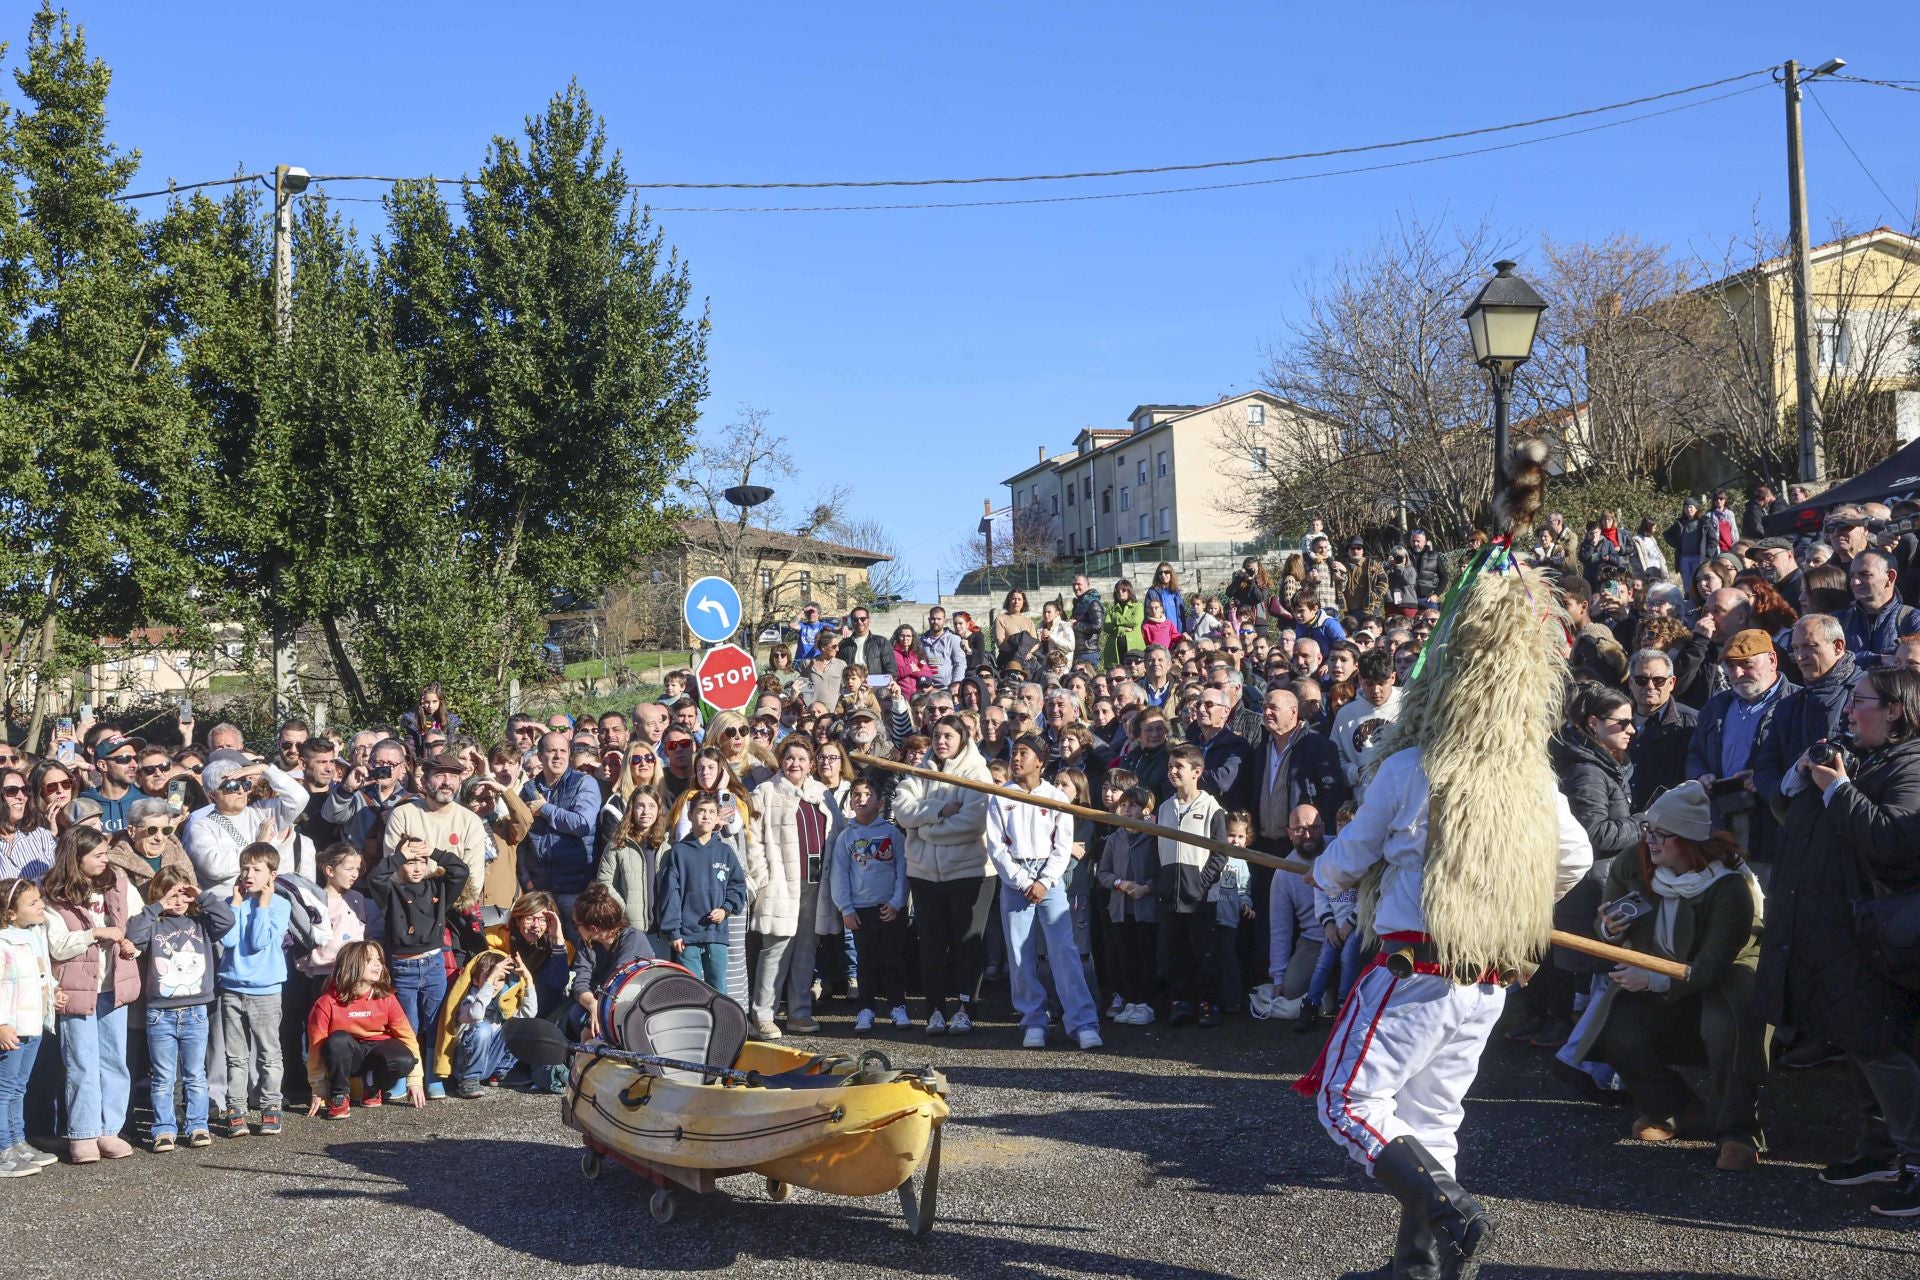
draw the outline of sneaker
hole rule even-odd
[[[279,1112],[262,1111],[257,1131],[260,1135],[271,1136],[279,1135],[282,1131],[282,1122]]]
[[[1193,1020],[1193,1008],[1190,1003],[1183,1001],[1176,1001],[1171,1004],[1169,1019],[1169,1025],[1176,1026],[1185,1025]]]
[[[821,1029],[820,1024],[811,1015],[803,1014],[795,1016],[789,1015],[786,1026],[786,1031],[793,1034],[804,1035],[811,1035],[818,1034]]]
[[[1116,1021],[1133,1026],[1144,1026],[1152,1024],[1155,1020],[1155,1012],[1150,1004],[1138,1003],[1127,1006],[1125,1012]]]
[[[1920,1166],[1907,1165],[1894,1185],[1876,1193],[1869,1209],[1876,1215],[1890,1217],[1920,1217]]]
[[[783,1033],[776,1023],[770,1020],[755,1021],[752,1025],[751,1030],[753,1037],[763,1040],[776,1040],[782,1038]]]
[[[162,1133],[154,1136],[151,1143],[151,1151],[155,1154],[161,1154],[173,1152],[177,1145],[175,1135],[170,1133]]]
[[[15,1178],[38,1175],[41,1171],[41,1166],[15,1155],[10,1150],[0,1153],[0,1178]]]
[[[1104,1043],[1097,1029],[1093,1027],[1089,1027],[1078,1032],[1076,1038],[1079,1047],[1083,1052],[1102,1048]]]
[[[1111,1020],[1118,1020],[1131,1006],[1126,1003],[1121,995],[1116,992],[1113,996],[1106,1011],[1106,1016]]]
[[[443,1081],[435,1080],[426,1084],[424,1092],[427,1100],[445,1100],[448,1096],[447,1090]]]
[[[941,1011],[936,1009],[930,1016],[926,1025],[926,1031],[928,1035],[933,1036],[946,1035],[948,1028],[946,1021]],[[964,1015],[956,1014],[956,1020]]]
[[[127,1158],[133,1154],[133,1146],[116,1135],[104,1135],[98,1140],[98,1149],[103,1159],[113,1160]]]
[[[18,1160],[26,1160],[42,1168],[58,1163],[58,1157],[35,1147],[23,1140],[2,1154]]]
[[[484,1084],[488,1087],[498,1087],[501,1085],[503,1078],[502,1074],[497,1072],[486,1077]]]
[[[369,1089],[364,1094],[361,1102],[362,1108],[377,1108],[383,1106],[388,1096],[377,1089]]]
[[[1218,1027],[1221,1022],[1221,1017],[1217,1008],[1212,1002],[1202,1001],[1199,1007],[1199,1014],[1195,1024],[1199,1027],[1206,1028]]]
[[[350,1113],[350,1103],[347,1094],[337,1094],[328,1099],[325,1110],[325,1118],[331,1121],[347,1119]]]
[[[1895,1181],[1901,1177],[1901,1163],[1898,1156],[1854,1158],[1827,1166],[1818,1175],[1821,1181],[1829,1185],[1848,1186]]]
[[[246,1119],[246,1113],[230,1109],[217,1117],[215,1124],[227,1138],[237,1138],[251,1135],[251,1130]]]
[[[1791,1070],[1807,1070],[1842,1061],[1844,1056],[1835,1045],[1814,1037],[1805,1037],[1777,1057],[1774,1062],[1776,1066]]]
[[[872,1031],[875,1021],[875,1012],[871,1009],[862,1009],[857,1014],[853,1028],[856,1033],[864,1033]]]
[[[191,1131],[186,1140],[186,1145],[190,1148],[196,1149],[210,1147],[213,1141],[211,1133],[203,1129]]]
[[[408,1082],[404,1079],[397,1082],[385,1092],[385,1099],[389,1102],[400,1104],[408,1102]]]
[[[454,1091],[457,1097],[464,1100],[474,1100],[483,1097],[486,1089],[478,1078],[458,1081]]]
[[[948,1034],[955,1035],[968,1034],[974,1028],[964,1004],[956,1013],[947,1028]]]
[[[890,1011],[890,1019],[895,1028],[906,1028],[911,1026],[911,1020],[907,1008],[903,1005],[895,1005]]]
[[[1046,1041],[1046,1027],[1030,1027],[1025,1030],[1022,1047],[1026,1049],[1041,1049],[1045,1047]]]

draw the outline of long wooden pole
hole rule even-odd
[[[856,751],[849,755],[854,764],[914,776],[1013,801],[1018,801],[1103,824],[1174,840],[1279,870],[1308,876],[1313,870],[1311,864],[1294,859],[1282,858],[1166,826],[1064,801],[1058,801],[1022,790],[995,785]],[[1616,946],[1560,930],[1553,930],[1549,938],[1553,944],[1601,959],[1682,980],[1689,978],[1691,969],[1685,964]]]

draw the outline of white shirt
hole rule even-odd
[[[1371,755],[1372,747],[1365,754],[1355,749],[1354,732],[1368,720],[1378,719],[1389,723],[1397,719],[1402,701],[1400,688],[1394,685],[1384,705],[1376,707],[1361,693],[1341,708],[1334,720],[1331,736],[1340,754],[1346,778],[1350,785],[1359,786],[1361,764]],[[1382,739],[1377,731],[1372,743],[1375,748]]]
[[[221,822],[215,806],[210,804],[195,811],[184,828],[183,843],[203,889],[230,895],[239,874],[239,855],[244,846],[257,840],[263,827],[269,826],[283,855],[293,853],[294,825],[304,813],[310,797],[300,780],[269,763],[263,771],[275,795],[255,802]],[[290,859],[282,863],[286,870],[294,870]]]
[[[1375,862],[1388,863],[1373,924],[1375,934],[1427,931],[1421,899],[1428,826],[1430,790],[1419,748],[1407,748],[1384,760],[1353,819],[1314,862],[1313,882],[1331,898],[1358,884]],[[1592,865],[1592,849],[1586,833],[1572,815],[1563,795],[1555,788],[1550,795],[1556,813],[1559,838],[1555,898],[1560,899],[1576,885]]]
[[[988,855],[994,867],[1009,887],[1023,892],[1037,881],[1044,881],[1050,888],[1060,883],[1071,860],[1073,817],[1057,811],[994,796],[989,798],[987,817]],[[1070,799],[1064,791],[1044,781],[1031,788],[1031,794],[1063,803]]]

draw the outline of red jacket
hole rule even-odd
[[[405,1045],[416,1062],[407,1079],[416,1084],[423,1079],[418,1038],[396,997],[392,993],[345,1001],[329,987],[316,1001],[307,1018],[309,1080],[318,1091],[324,1092],[329,1084],[323,1053],[328,1036],[352,1027],[361,1032],[362,1038],[376,1040],[393,1039]]]
[[[895,660],[895,678],[903,694],[909,697],[913,696],[920,681],[936,673],[936,668],[916,650],[903,650],[896,646],[892,649]]]

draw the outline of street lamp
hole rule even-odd
[[[1462,317],[1468,324],[1476,362],[1491,373],[1494,399],[1494,439],[1495,483],[1497,487],[1508,452],[1508,395],[1516,368],[1530,358],[1541,315],[1548,305],[1526,281],[1513,273],[1516,263],[1506,260],[1496,262],[1496,276],[1487,282]]]

